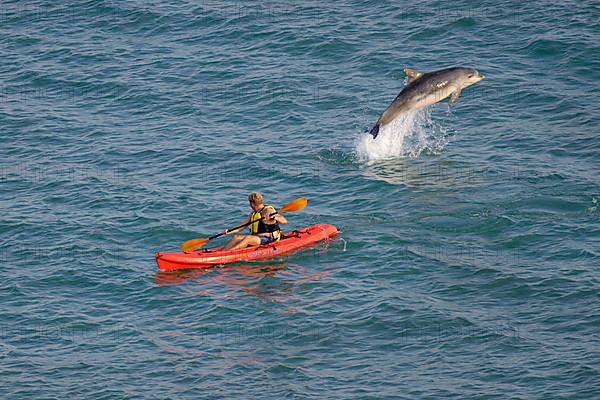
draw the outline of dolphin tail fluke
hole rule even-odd
[[[374,140],[378,135],[380,126],[378,122],[371,130],[369,133],[372,135],[373,135]]]

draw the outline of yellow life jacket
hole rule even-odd
[[[266,208],[271,208],[274,212],[276,211],[274,207],[270,205],[265,205],[261,211],[252,213],[250,220],[251,222],[254,221],[250,226],[250,230],[251,234],[266,233],[272,232],[274,238],[278,241],[281,236],[281,231],[278,223],[268,225],[261,221],[262,216],[261,212]]]

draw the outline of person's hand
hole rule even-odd
[[[228,229],[225,229],[222,233],[222,234],[227,235],[229,234]]]

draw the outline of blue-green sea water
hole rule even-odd
[[[600,102],[600,5],[593,1],[478,2],[406,1],[267,2],[255,1],[24,1],[0,2],[0,189],[2,281],[0,285],[0,390],[6,399],[425,398],[462,399],[600,399]],[[174,251],[187,239],[209,236],[242,222],[248,212],[247,194],[262,191],[267,203],[280,206],[302,195],[309,199],[308,208],[288,215],[288,230],[316,223],[332,223],[342,230],[339,238],[283,258],[173,274],[160,273],[153,258],[156,251]],[[456,105],[438,104],[419,112],[374,141],[366,132],[405,84],[403,68],[431,71],[453,66],[476,67],[487,79],[465,90]]]

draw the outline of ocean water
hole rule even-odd
[[[483,2],[299,1],[295,2],[173,1],[34,1],[0,2],[0,129],[0,224],[2,279],[0,286],[0,389],[5,399],[60,398],[127,399],[301,398],[600,399],[600,138],[600,50],[599,5],[591,1]],[[267,202],[279,206],[303,195],[310,201],[307,209],[288,215],[289,230],[315,223],[333,223],[342,231],[338,238],[284,258],[174,274],[160,273],[153,258],[156,251],[175,251],[183,241],[216,233],[242,222],[247,212],[246,194],[261,190]],[[452,66],[474,67],[487,79],[465,90],[456,105],[438,104],[397,122],[374,142],[365,132],[404,86],[403,68],[430,71]]]

